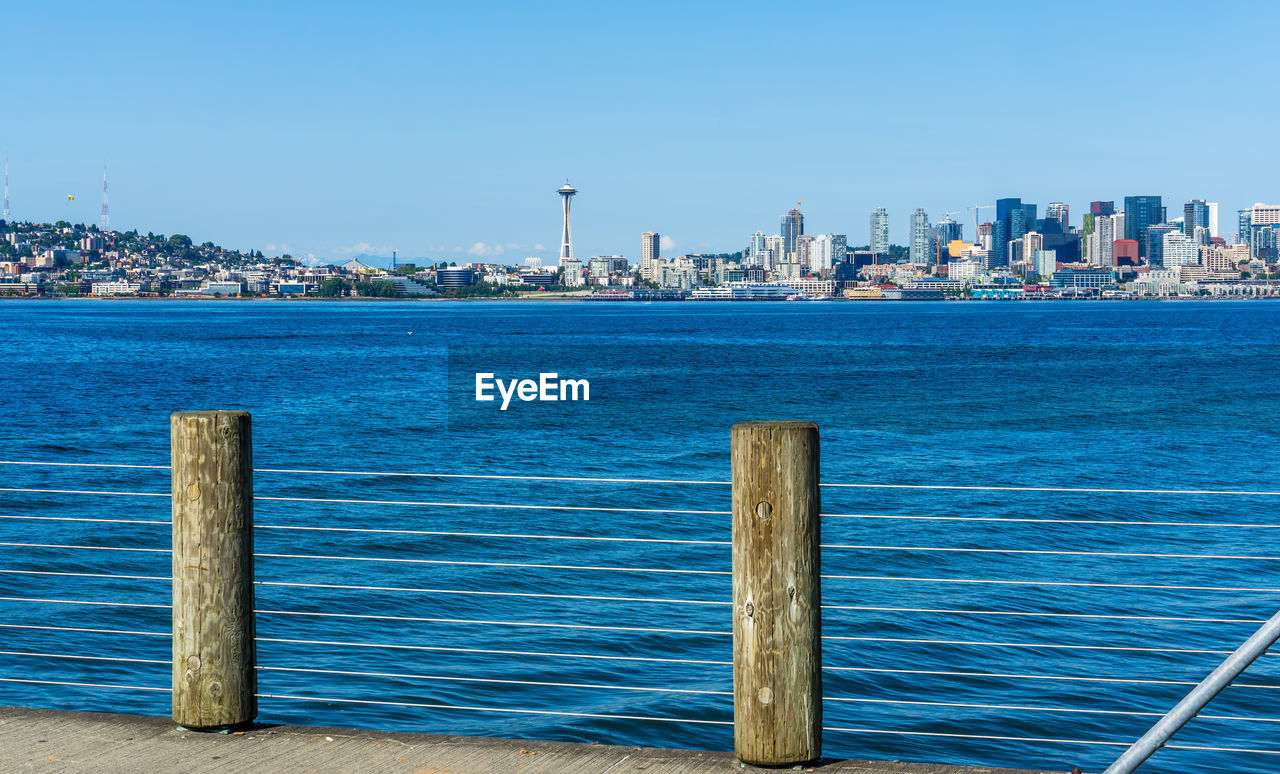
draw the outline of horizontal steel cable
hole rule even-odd
[[[840,610],[870,612],[900,612],[950,615],[1005,616],[1081,619],[1161,621],[1168,622],[1220,623],[1231,623],[1252,624],[1266,622],[1263,618],[1234,619],[1224,618],[1096,614],[1088,613],[1065,613],[968,609],[952,609],[889,607],[846,605],[821,605],[822,610]]]
[[[128,635],[165,637],[167,638],[172,636],[170,632],[157,632],[79,627],[72,627],[24,624],[0,623],[0,628],[6,628],[27,630],[60,631]]]
[[[497,567],[537,569],[577,570],[611,572],[630,572],[656,574],[701,575],[731,575],[730,571],[682,569],[670,568],[635,568],[600,566],[563,565],[507,562],[495,562],[382,557],[367,557],[331,555],[256,553],[254,557],[266,558],[311,559],[342,561],[377,562],[456,566]],[[57,547],[76,547],[74,546],[53,546]]]
[[[1197,685],[1197,681],[1187,681],[1137,678],[1122,678],[1064,675],[1037,675],[1017,673],[999,673],[959,671],[856,667],[822,666],[822,672],[852,672],[882,674],[949,676],[1050,681],[1095,682],[1114,684],[1191,686]],[[1234,688],[1269,689],[1280,690],[1280,685],[1233,683],[1227,687]]]
[[[171,553],[171,549],[106,546],[76,545],[64,544],[38,544],[7,542],[0,542],[0,546],[9,547],[42,548],[88,550],[119,551],[153,553]]]
[[[1280,496],[1280,491],[1244,490],[1198,490],[1119,488],[1053,487],[990,486],[984,485],[924,485],[902,484],[875,484],[821,483],[820,486],[826,488],[928,490],[935,491],[993,491],[1106,494],[1159,494],[1182,495],[1224,495],[1247,496]]]
[[[927,546],[862,545],[858,544],[823,544],[821,548],[834,549],[917,552],[990,553],[1033,555],[1091,556],[1104,557],[1161,558],[1232,560],[1269,561],[1280,561],[1280,556],[1236,555],[1215,555],[1088,551],[1068,550],[1048,550],[1001,548],[934,547]]]
[[[1280,491],[1248,490],[1108,488],[1094,487],[1042,487],[978,485],[854,483],[820,483],[821,487],[857,489],[901,489],[912,490],[1089,493],[1206,495],[1280,496]],[[680,484],[729,486],[733,482],[721,480],[647,479],[608,477],[537,476],[502,474],[455,474],[415,472],[268,468],[255,468],[252,472],[259,473],[314,475],[346,475],[353,476],[499,480],[546,481],[601,483]],[[0,465],[18,466],[170,470],[169,465],[142,465],[95,463],[77,463],[42,461],[0,461]]]
[[[23,570],[0,569],[0,574],[6,574],[30,576],[84,577],[89,578],[117,579],[124,580],[141,580],[172,581],[172,576],[124,575],[100,573],[61,572],[51,571]]]
[[[1192,649],[1102,645],[1047,643],[1029,643],[990,641],[956,640],[925,638],[901,638],[883,637],[822,635],[821,640],[888,643],[952,645],[1077,650],[1089,650],[1158,653],[1211,654],[1217,655],[1233,653],[1230,650]],[[1280,656],[1280,653],[1270,653],[1263,656]]]
[[[640,513],[691,515],[731,515],[730,511],[689,510],[677,509],[650,509],[586,506],[514,504],[488,503],[472,503],[436,501],[390,500],[374,500],[335,498],[313,498],[274,496],[255,496],[254,501],[304,502],[310,503],[358,504],[469,508],[509,510],[540,510],[586,512]]]
[[[860,703],[933,707],[985,709],[1007,711],[1023,711],[1053,713],[1094,714],[1125,716],[1163,717],[1165,713],[1159,712],[1035,706],[1027,705],[1012,705],[912,700],[882,699],[823,696],[824,701],[847,703]],[[1217,720],[1280,723],[1280,718],[1236,716],[1198,714],[1196,718]]]
[[[1182,527],[1239,528],[1258,528],[1269,529],[1280,528],[1280,524],[1195,522],[1167,521],[1068,519],[1043,518],[956,516],[823,513],[823,518],[878,520],[898,520],[960,522],[997,522],[1043,524],[1061,524],[1091,526],[1159,526]]]
[[[47,685],[116,689],[127,690],[163,692],[167,693],[171,692],[172,688],[160,688],[156,687],[93,683],[17,678],[0,678],[0,682]]]
[[[172,521],[161,521],[126,519],[109,519],[78,517],[62,517],[27,515],[0,515],[0,519],[9,520],[36,520],[41,521],[95,523],[111,523],[170,526]]]
[[[317,589],[404,592],[450,595],[464,595],[548,599],[673,604],[730,606],[732,601],[696,600],[615,596],[558,594],[537,592],[513,592],[449,589],[341,584],[325,584],[275,581],[255,581],[256,585]]]
[[[171,609],[172,605],[164,604],[136,603],[113,601],[76,600],[64,599],[16,597],[0,596],[0,601],[12,602],[61,604],[95,606],[137,608],[152,608]]]
[[[1204,586],[1155,584],[1137,584],[1073,581],[1018,580],[957,578],[930,578],[899,576],[884,576],[825,574],[820,577],[825,580],[846,580],[957,584],[992,584],[996,585],[1115,588],[1216,591],[1273,593],[1280,593],[1280,588]]]
[[[639,692],[654,692],[683,694],[732,696],[732,691],[722,691],[602,684],[588,684],[489,678],[466,677],[397,673],[283,667],[259,666],[257,670],[292,673],[322,674],[361,677],[386,677],[418,680],[492,684],[528,685],[533,686],[615,690]]]
[[[462,648],[442,646],[408,645],[384,643],[364,643],[358,642],[256,637],[256,641],[290,644],[300,644],[417,651],[483,654],[488,655],[502,655],[618,661],[625,661],[732,666],[732,661],[725,661],[637,656],[618,656],[608,655],[486,649]]]
[[[484,712],[525,714],[570,717],[687,723],[714,725],[733,725],[732,721],[722,721],[699,719],[575,712],[457,705],[415,702],[399,702],[384,700],[376,700],[258,693],[259,698],[313,701],[341,704],[354,704],[471,711]]]
[[[27,488],[0,488],[2,492],[56,494],[69,494],[92,495],[151,497],[172,497],[170,493],[89,490],[59,489]]]
[[[0,655],[43,658],[98,661],[128,663],[171,664],[170,660],[147,659],[135,658],[94,656],[84,655],[18,651],[0,651]]]
[[[1128,747],[1130,742],[1115,742],[1096,740],[1081,740],[1065,739],[952,733],[842,727],[824,727],[823,731],[870,734],[879,734],[1004,741]],[[1280,751],[1275,750],[1166,744],[1163,748],[1167,749],[1264,754],[1269,755],[1280,755]]]
[[[731,636],[733,632],[719,631],[617,626],[584,624],[565,624],[523,621],[506,621],[475,619],[462,619],[364,614],[339,613],[287,610],[255,609],[254,613],[266,615],[305,616],[352,619],[436,623],[470,625],[484,625],[585,630],[672,634]]]
[[[326,527],[279,525],[254,525],[255,529],[289,531],[306,531],[434,536],[453,537],[529,539],[540,540],[672,544],[729,546],[731,541],[691,540],[648,538],[528,534],[470,532],[339,527]]]

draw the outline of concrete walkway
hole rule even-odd
[[[0,771],[12,774],[31,772],[66,774],[85,771],[116,774],[291,773],[346,774],[577,774],[724,774],[766,770],[745,766],[724,753],[350,730],[289,726],[267,726],[235,734],[212,734],[178,730],[167,718],[0,707]],[[1061,773],[891,762],[839,761],[803,769],[828,774],[1065,774]]]

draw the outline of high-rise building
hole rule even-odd
[[[962,241],[962,224],[952,219],[947,215],[934,226],[930,249],[929,262],[944,265],[949,261],[948,246],[954,241]]]
[[[1211,238],[1219,237],[1218,228],[1219,223],[1218,218],[1219,206],[1217,202],[1206,202],[1209,213],[1209,233]]]
[[[559,262],[561,264],[568,260],[573,258],[573,251],[570,224],[570,200],[578,192],[568,182],[558,189],[558,193],[563,199],[563,221],[562,242],[560,251]]]
[[[889,217],[887,211],[884,207],[879,207],[872,212],[870,222],[870,252],[877,254],[887,254],[889,250]]]
[[[930,228],[929,221],[926,211],[922,208],[916,208],[911,217],[910,225],[909,262],[913,264],[927,264],[931,262],[930,249]]]
[[[1109,216],[1115,214],[1114,201],[1095,201],[1090,203],[1090,214],[1097,216]]]
[[[831,256],[832,266],[848,261],[848,251],[847,236],[843,234],[836,234],[834,233],[830,235],[831,243]]]
[[[993,223],[990,265],[996,267],[1009,265],[1008,243],[1020,240],[1029,231],[1026,218],[1027,210],[1020,198],[1005,198],[996,201],[996,218]],[[1030,205],[1032,213],[1034,214],[1034,205]]]
[[[1251,242],[1251,227],[1252,209],[1245,209],[1238,211],[1238,222],[1237,243],[1248,244]]]
[[[1061,227],[1061,232],[1065,234],[1069,231],[1069,205],[1061,202],[1052,202],[1047,206],[1046,213],[1046,219],[1051,219],[1057,221]]]
[[[834,262],[832,236],[823,234],[810,237],[804,237],[801,242],[803,246],[807,241],[808,247],[805,263],[812,274],[820,274],[830,271]]]
[[[772,269],[780,263],[786,262],[785,247],[784,238],[780,235],[771,235],[766,238],[766,251],[765,260],[761,265],[768,269]]]
[[[1140,257],[1149,258],[1152,245],[1148,237],[1148,227],[1164,223],[1162,196],[1126,196],[1124,200],[1125,225],[1124,239],[1138,241]]]
[[[988,251],[992,250],[993,236],[993,222],[982,223],[977,226],[976,243],[979,248]]]
[[[1036,253],[1044,249],[1044,236],[1037,232],[1031,231],[1024,235],[1021,241],[1020,255],[1024,260],[1033,261]]]
[[[784,244],[784,254],[782,260],[788,262],[797,262],[799,237],[804,234],[803,215],[799,209],[791,209],[783,217],[781,223],[781,233]]]
[[[1091,264],[1103,267],[1112,267],[1116,266],[1114,251],[1114,242],[1117,236],[1115,215],[1101,216],[1095,218],[1095,247],[1091,247],[1089,256]]]
[[[1183,233],[1188,236],[1193,236],[1197,227],[1209,228],[1209,209],[1205,201],[1196,199],[1184,204]]]
[[[814,259],[815,241],[815,236],[802,234],[797,239],[796,251],[794,262],[800,264],[806,269],[810,268]]]
[[[1199,265],[1199,251],[1198,246],[1193,238],[1177,230],[1171,230],[1163,234],[1162,243],[1162,265],[1169,268],[1195,265]]]
[[[1057,271],[1057,266],[1056,251],[1051,249],[1036,249],[1033,254],[1033,261],[1034,271],[1038,276],[1047,280]]]
[[[756,231],[751,237],[746,251],[744,257],[744,266],[755,265],[764,265],[764,256],[762,255],[766,249],[766,238],[762,231]]]
[[[1140,250],[1145,246],[1147,262],[1150,266],[1155,267],[1163,266],[1163,255],[1164,237],[1167,233],[1175,231],[1181,233],[1180,229],[1167,223],[1159,223],[1147,227],[1144,240],[1139,242]]]
[[[658,278],[658,263],[660,259],[660,234],[650,231],[642,233],[640,272],[641,279],[647,282],[656,282]]]

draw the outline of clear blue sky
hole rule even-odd
[[[102,163],[110,166],[113,227],[187,235],[232,247],[336,259],[357,252],[470,260],[468,251],[502,261],[557,254],[560,212],[555,190],[568,177],[580,191],[573,204],[577,254],[623,253],[637,260],[642,230],[670,236],[670,252],[738,250],[755,229],[774,234],[782,212],[803,198],[808,232],[847,232],[853,245],[866,242],[871,209],[889,208],[894,242],[905,243],[908,214],[920,205],[932,216],[1010,195],[1034,202],[1067,201],[1075,224],[1090,200],[1159,193],[1173,210],[1191,197],[1221,202],[1221,230],[1230,236],[1239,207],[1280,199],[1280,153],[1276,152],[1279,4],[1268,2],[1110,2],[554,3],[249,3],[11,3],[4,13],[5,108],[0,116],[0,148],[9,150],[13,216],[25,220],[98,221]]]

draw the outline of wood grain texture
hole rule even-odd
[[[817,425],[810,422],[759,422],[737,424],[731,429],[732,487],[733,641],[735,753],[745,763],[770,766],[787,766],[813,761],[821,756],[822,701],[821,696],[821,655],[819,437]]]
[[[171,416],[173,621],[172,720],[192,729],[217,729],[252,723],[257,713],[255,665],[252,520],[253,504],[250,414],[242,411],[177,412]]]

